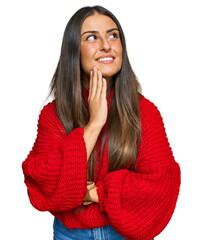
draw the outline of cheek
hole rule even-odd
[[[122,49],[122,45],[121,44],[117,46],[117,53],[119,58],[119,62],[121,66],[122,64],[122,57],[123,53]]]
[[[85,48],[83,48],[85,47],[81,48],[80,53],[81,64],[83,65],[83,61],[84,63],[86,58],[87,53]]]
[[[80,57],[81,65],[84,72],[88,71],[87,70],[88,60],[88,54],[87,49],[83,47],[82,49],[81,47]]]
[[[95,48],[92,44],[91,46],[83,46],[81,49],[81,58],[86,59],[92,59],[94,56],[95,52]]]
[[[91,70],[94,59],[95,53],[95,49],[93,47],[87,46],[83,46],[81,49],[80,54],[80,58],[82,67],[84,71],[89,71]]]
[[[122,51],[123,53],[121,42],[118,47],[118,50],[120,58],[122,59]]]
[[[119,58],[118,65],[118,69],[120,70],[122,66],[122,61],[123,63],[122,57],[123,51],[122,53],[122,48],[121,48],[118,53],[118,57],[119,55],[118,60]]]
[[[114,52],[115,50],[119,59],[119,61],[122,61],[122,55],[123,53],[122,46],[121,42],[117,42],[113,47],[114,48]]]

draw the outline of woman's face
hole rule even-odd
[[[102,72],[102,76],[108,80],[112,78],[112,76],[116,74],[121,69],[122,61],[122,46],[119,34],[119,31],[117,26],[113,20],[107,16],[96,13],[94,15],[87,17],[84,21],[82,25],[81,32],[80,53],[81,65],[85,75],[86,81],[90,74],[90,71],[95,67]]]

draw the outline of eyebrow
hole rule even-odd
[[[87,31],[83,33],[82,33],[81,37],[82,36],[87,33],[100,33],[97,31]],[[114,28],[110,29],[106,31],[107,33],[111,32],[115,30],[119,31],[118,28]]]

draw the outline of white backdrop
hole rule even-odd
[[[166,229],[155,239],[160,240],[195,240],[203,239],[202,232],[203,199],[202,188],[203,179],[202,175],[203,159],[202,148],[203,124],[202,107],[203,99],[202,95],[203,65],[203,9],[201,0],[166,0],[119,1],[77,0],[73,1],[57,0],[30,1],[20,0],[8,0],[0,4],[0,22],[1,38],[0,51],[1,91],[0,98],[1,122],[0,126],[1,148],[0,175],[1,236],[5,240],[9,239],[34,240],[39,239],[48,240],[52,239],[52,226],[53,218],[48,212],[40,212],[34,209],[29,202],[22,172],[21,165],[33,145],[36,135],[38,114],[46,98],[49,85],[58,61],[64,29],[69,19],[77,9],[84,6],[100,4],[113,12],[118,18],[125,32],[130,60],[134,70],[138,77],[143,89],[143,94],[158,106],[163,118],[168,136],[176,161],[181,165],[182,177],[181,191],[175,212]]]

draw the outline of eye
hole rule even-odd
[[[118,34],[116,33],[111,33],[109,36],[110,39],[117,38],[118,38]]]
[[[92,41],[97,39],[97,36],[95,35],[91,35],[87,37],[86,40],[87,41]]]

